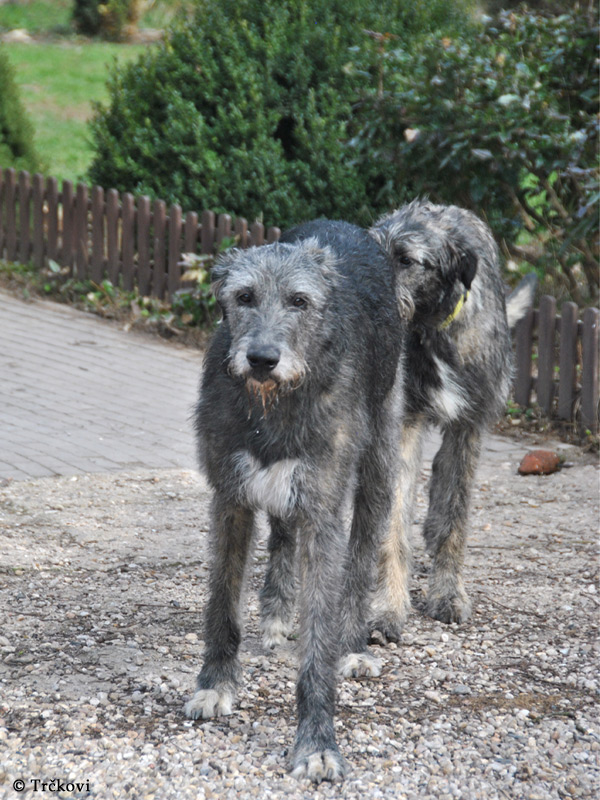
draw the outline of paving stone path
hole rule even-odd
[[[17,479],[150,468],[196,468],[193,428],[190,417],[196,397],[202,358],[198,350],[182,347],[142,334],[123,331],[118,325],[50,301],[25,302],[0,291],[0,479]],[[486,438],[480,469],[492,469],[523,454],[523,443],[491,434]],[[425,463],[430,462],[440,441],[438,435],[432,432],[425,446]]]

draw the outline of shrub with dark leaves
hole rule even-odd
[[[363,98],[356,117],[353,143],[375,208],[383,210],[420,195],[469,207],[486,217],[514,259],[532,264],[578,302],[598,297],[598,71],[598,20],[587,5],[557,16],[522,9],[487,20],[476,36],[433,36],[416,48],[397,47],[390,38],[372,54],[371,64],[379,64],[380,79],[363,88]],[[357,63],[357,70],[364,74],[364,65]]]

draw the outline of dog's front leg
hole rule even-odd
[[[197,690],[184,709],[186,716],[195,719],[231,714],[241,670],[237,656],[241,635],[239,616],[239,604],[246,562],[253,531],[253,511],[243,507],[235,506],[217,494],[213,500],[212,513],[212,544],[213,548],[209,598],[205,613],[205,640],[206,646],[203,666],[197,680]]]
[[[345,764],[335,740],[333,721],[335,705],[339,631],[337,622],[343,554],[342,544],[343,532],[342,522],[333,515],[321,514],[315,519],[318,510],[316,506],[311,511],[311,519],[300,520],[298,545],[300,568],[300,663],[297,687],[298,728],[292,761],[293,776],[300,778],[306,777],[317,783],[326,780],[334,781],[345,775]]]

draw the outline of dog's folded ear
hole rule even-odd
[[[231,248],[219,256],[211,270],[211,290],[215,298],[219,301],[220,292],[233,265],[239,256],[241,252],[239,248]]]
[[[454,242],[449,248],[449,255],[442,269],[449,283],[453,284],[457,281],[461,281],[467,291],[469,290],[477,272],[478,262],[477,255],[474,250],[469,247],[462,246],[461,242]]]
[[[299,253],[308,257],[321,268],[326,276],[331,277],[337,273],[336,269],[337,259],[333,250],[327,245],[321,244],[317,237],[310,237],[300,241],[300,248]]]

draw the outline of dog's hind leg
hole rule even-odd
[[[286,642],[287,637],[292,631],[296,588],[295,563],[296,535],[294,526],[290,522],[271,516],[270,521],[271,530],[268,545],[270,559],[264,585],[260,593],[261,619],[261,628],[264,648],[271,649]]]
[[[241,670],[237,656],[241,635],[239,616],[239,605],[243,584],[244,572],[253,532],[254,512],[246,508],[233,506],[216,495],[213,501],[212,516],[213,561],[211,566],[210,593],[205,613],[205,638],[206,646],[203,666],[197,680],[197,691],[184,708],[185,715],[193,719],[204,718],[230,714]]]
[[[372,638],[373,643],[385,643],[398,640],[411,607],[409,584],[411,562],[410,533],[413,520],[413,510],[417,484],[421,466],[422,440],[425,424],[421,417],[407,417],[403,423],[401,435],[399,467],[390,524],[380,545],[376,588],[372,603],[370,629],[373,633]]]
[[[379,676],[381,667],[380,662],[367,652],[369,615],[369,601],[374,579],[378,552],[389,525],[393,502],[393,494],[398,456],[397,451],[396,428],[374,438],[375,443],[369,446],[360,463],[354,503],[354,511],[347,556],[344,585],[340,609],[342,626],[341,631],[341,656],[339,670],[344,677]]]
[[[466,540],[466,530],[472,483],[481,445],[481,432],[479,428],[460,422],[454,422],[445,427],[441,446],[433,461],[429,507],[424,529],[424,536],[428,553],[434,558],[430,575],[427,599],[427,614],[446,623],[465,621],[470,614],[471,605],[465,590],[462,573]]]

